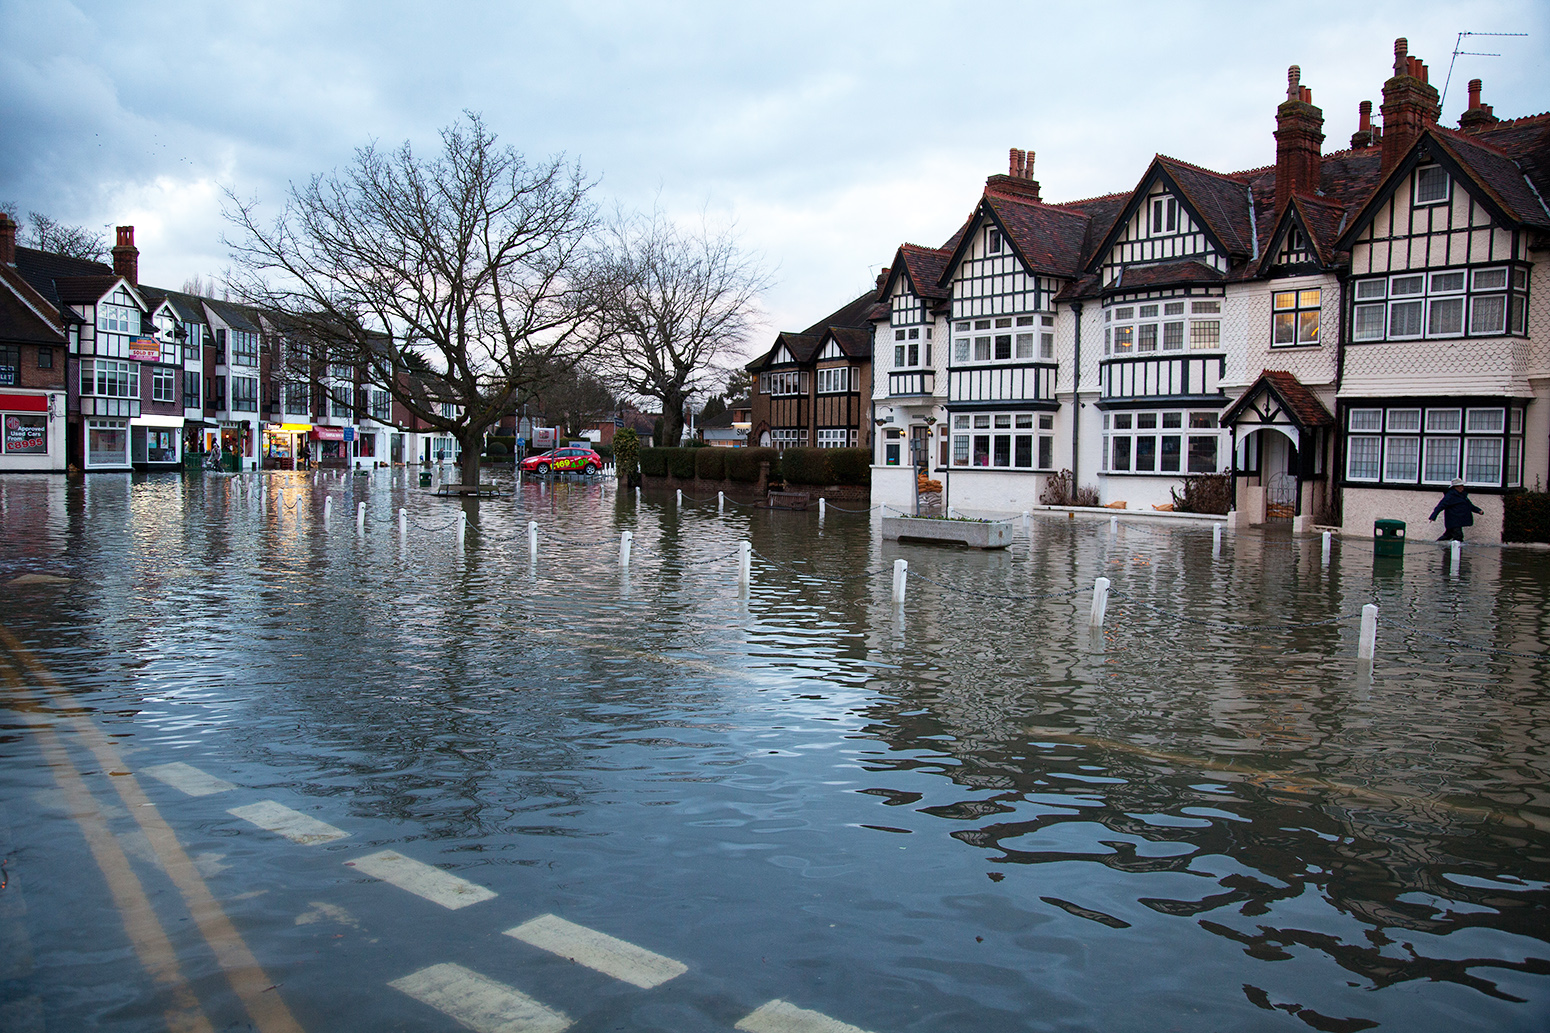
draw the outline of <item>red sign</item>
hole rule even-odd
[[[332,440],[341,441],[345,440],[344,428],[335,427],[314,427],[310,432],[310,438],[313,440]]]
[[[41,395],[30,395],[0,394],[0,410],[4,410],[28,412],[47,412],[48,408],[47,396]]]
[[[161,354],[161,345],[153,339],[145,339],[135,339],[130,342],[129,353],[130,358],[139,361],[149,361],[154,362],[159,361]]]

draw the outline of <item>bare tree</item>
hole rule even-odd
[[[535,386],[533,403],[545,417],[559,420],[568,434],[579,435],[588,423],[613,415],[618,408],[618,400],[596,376],[572,365],[567,365],[558,369],[545,381]]]
[[[23,244],[45,252],[88,261],[105,261],[108,255],[106,236],[101,232],[92,232],[81,226],[68,226],[43,213],[32,211],[26,215],[31,224],[30,235],[21,236]],[[21,224],[19,206],[9,202],[0,203],[0,211],[9,214]]]
[[[694,233],[679,229],[659,209],[648,216],[618,217],[608,229],[606,299],[600,306],[598,368],[604,380],[617,392],[656,400],[662,405],[663,443],[676,444],[682,436],[685,406],[693,394],[726,374],[720,365],[752,331],[759,293],[767,284],[767,277],[753,258],[744,254],[730,230],[714,230],[704,224]]]
[[[483,432],[511,411],[519,394],[560,362],[575,361],[589,340],[581,332],[600,293],[592,283],[588,250],[597,220],[589,180],[560,156],[532,164],[510,146],[502,147],[477,113],[468,114],[441,132],[441,151],[429,159],[416,155],[407,142],[392,152],[365,145],[346,168],[291,187],[284,212],[271,222],[261,221],[256,204],[228,194],[227,216],[241,235],[229,243],[240,267],[231,279],[234,294],[269,313],[288,350],[315,371],[318,362],[350,366],[364,382],[389,392],[420,423],[455,438],[462,449],[462,482],[477,483]],[[365,391],[357,391],[346,403],[359,415],[366,415]]]

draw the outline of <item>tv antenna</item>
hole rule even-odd
[[[1503,55],[1496,53],[1462,51],[1464,38],[1475,37],[1527,37],[1528,33],[1473,32],[1463,31],[1458,34],[1454,50],[1451,59],[1448,73],[1439,103],[1440,109],[1445,103],[1448,87],[1451,81],[1451,75],[1458,56],[1475,56],[1498,57]]]

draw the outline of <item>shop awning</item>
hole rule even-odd
[[[278,433],[309,433],[314,427],[309,423],[270,423],[265,425],[265,429],[271,432]]]
[[[330,440],[341,441],[346,440],[344,427],[312,427],[309,437],[313,440]]]
[[[48,412],[48,399],[46,394],[14,394],[6,393],[0,395],[0,409],[21,412]]]

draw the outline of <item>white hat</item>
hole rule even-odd
[[[1451,481],[1451,487],[1463,487],[1465,483],[1463,479],[1456,477]]]

